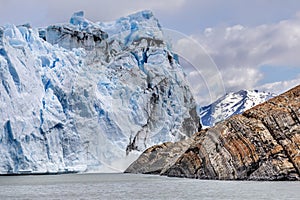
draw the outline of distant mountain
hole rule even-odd
[[[217,123],[226,119],[233,115],[239,114],[259,104],[264,102],[269,99],[277,95],[271,93],[265,92],[260,92],[256,90],[253,91],[249,90],[242,90],[238,92],[232,92],[225,95],[213,103],[207,106],[201,107],[199,110],[199,115],[201,119],[201,122],[204,127],[209,127],[213,126]]]

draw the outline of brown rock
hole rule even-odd
[[[132,173],[155,174],[160,174],[164,169],[168,169],[172,163],[176,161],[178,157],[182,155],[182,153],[186,151],[189,146],[189,142],[191,142],[191,140],[184,140],[184,141],[173,143],[169,142],[158,145],[153,146],[144,151],[142,155],[126,169],[125,173]]]
[[[148,149],[130,168],[135,170],[127,172],[144,173],[159,173],[163,175],[181,177],[208,179],[238,180],[300,180],[300,85],[283,94],[253,108],[240,115],[236,115],[222,122],[211,128],[197,133],[189,140],[176,143],[170,143]],[[156,171],[153,169],[160,169]]]

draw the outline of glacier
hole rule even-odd
[[[199,106],[198,111],[201,123],[204,127],[202,128],[211,127],[220,122],[234,115],[239,114],[243,112],[278,95],[273,93],[255,90],[241,90],[237,92],[230,92],[221,97],[211,104],[206,106],[200,107]]]
[[[52,25],[42,28],[33,28],[28,24],[17,26],[11,24],[0,27],[0,96],[1,100],[0,113],[0,174],[45,173],[86,172],[121,172],[145,149],[153,145],[168,141],[177,141],[188,137],[201,128],[195,101],[185,77],[183,70],[169,45],[164,38],[164,34],[158,21],[153,15],[151,11],[142,11],[110,22],[92,22],[85,18],[83,12],[74,13],[69,23]]]

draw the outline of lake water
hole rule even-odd
[[[4,176],[0,177],[0,199],[69,199],[134,199],[209,199],[213,200],[218,199],[237,199],[241,200],[254,199],[300,199],[300,182],[265,182],[243,181],[220,181],[200,180],[173,178],[149,175],[119,174],[66,174],[62,175],[16,176]]]

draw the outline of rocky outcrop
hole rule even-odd
[[[187,139],[182,141],[173,143],[171,142],[167,142],[160,145],[156,145],[149,148],[139,157],[140,158],[133,163],[135,164],[130,165],[128,169],[124,172],[126,173],[130,173],[135,172],[133,173],[154,174],[158,174],[162,173],[162,170],[168,167],[165,165],[171,166],[172,163],[178,159],[182,152],[187,150],[191,141],[191,139]]]
[[[190,141],[179,142],[179,144],[169,145],[167,156],[160,157],[164,149],[164,145],[146,150],[142,156],[126,170],[126,172],[143,173],[150,173],[156,163],[159,159],[160,165],[160,169],[154,172],[169,176],[193,178],[206,179],[237,180],[300,180],[300,170],[300,86],[298,86],[283,94],[253,108],[239,115],[234,116],[224,121],[209,129],[203,130],[195,134]],[[149,171],[142,171],[134,170],[138,164],[144,168]],[[181,150],[180,155],[174,158],[173,154],[177,152],[178,145]],[[188,148],[181,148],[184,143],[188,143]],[[166,161],[162,165],[162,159]],[[144,159],[148,155],[148,160]]]

